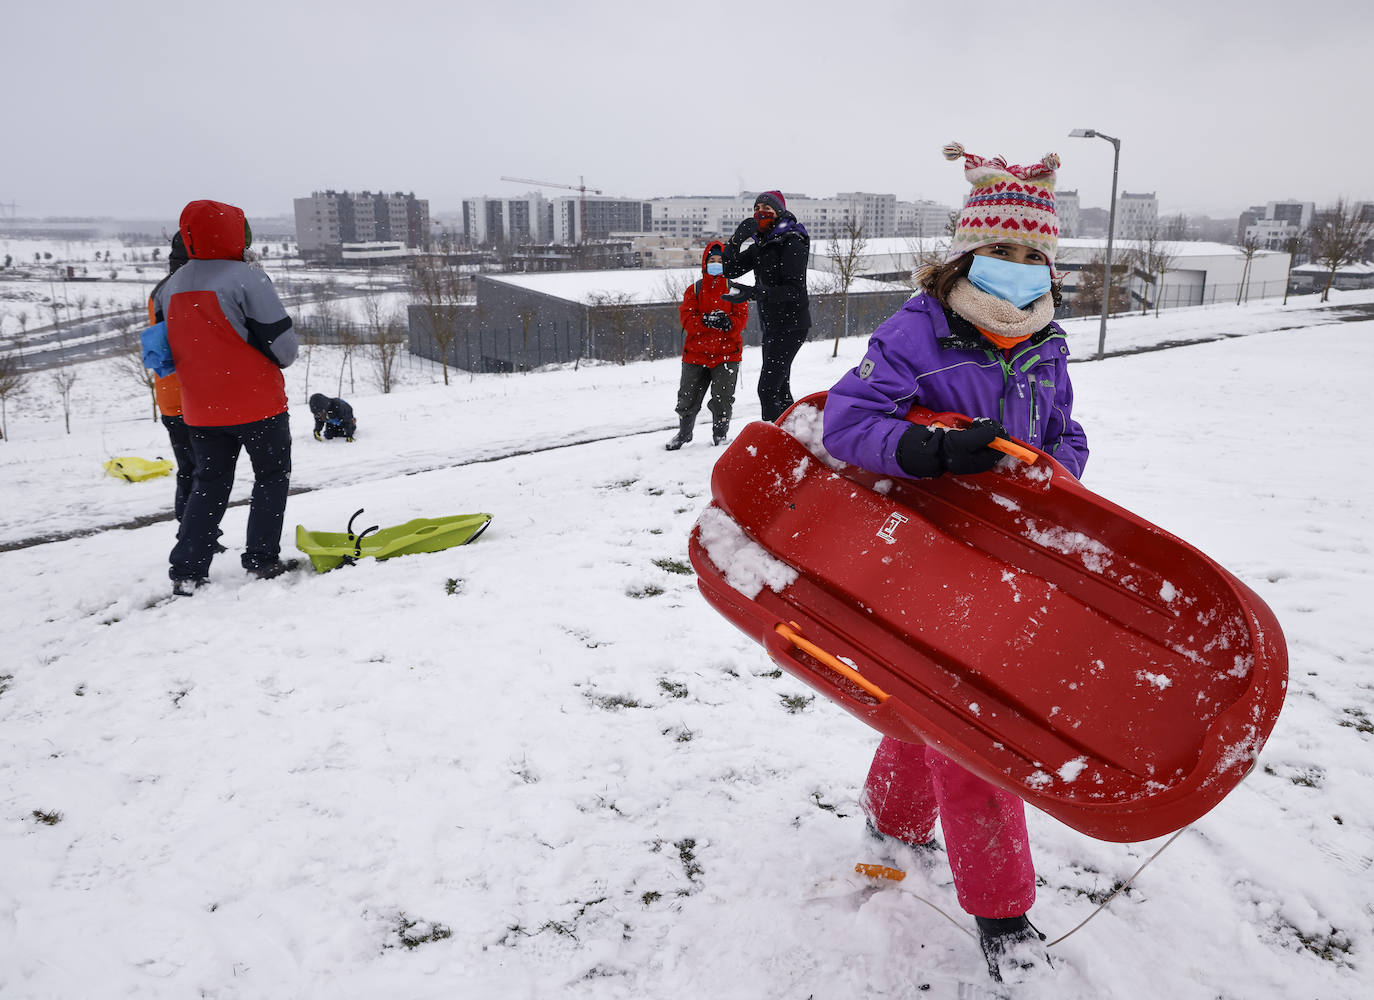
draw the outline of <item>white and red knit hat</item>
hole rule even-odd
[[[966,177],[973,186],[959,215],[953,239],[945,260],[953,260],[975,249],[997,243],[1009,243],[1032,247],[1046,255],[1053,271],[1059,232],[1054,193],[1055,172],[1060,164],[1057,154],[1049,153],[1039,162],[1028,166],[1008,165],[1002,157],[987,159],[966,152],[960,143],[951,143],[943,148],[944,157],[951,161],[963,156]]]

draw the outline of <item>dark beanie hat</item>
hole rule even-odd
[[[169,273],[173,273],[188,261],[189,257],[181,234],[179,230],[172,236],[171,247],[168,255]]]
[[[309,400],[309,406],[312,412],[319,412],[327,409],[330,402],[330,398],[320,393],[316,393],[311,396]]]
[[[777,213],[781,214],[786,211],[785,199],[782,193],[776,190],[770,190],[760,194],[755,198],[754,203],[759,204],[768,205],[774,208]]]

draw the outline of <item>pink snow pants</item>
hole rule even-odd
[[[936,820],[939,816],[959,903],[971,916],[1008,917],[1026,914],[1035,899],[1035,879],[1022,800],[981,779],[927,745],[883,738],[875,754],[860,802],[879,832],[916,844],[932,838]]]

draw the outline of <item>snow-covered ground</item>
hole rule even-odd
[[[703,602],[686,565],[686,537],[708,500],[714,449],[700,440],[668,454],[677,362],[471,377],[404,360],[396,392],[378,395],[362,355],[342,383],[360,418],[356,444],[312,441],[305,396],[340,388],[338,350],[317,349],[288,371],[296,447],[286,546],[295,525],[339,530],[360,506],[368,524],[480,510],[495,518],[477,543],[436,554],[249,583],[231,547],[197,597],[166,601],[171,521],[119,528],[170,511],[171,480],[131,484],[103,475],[109,456],[168,454],[144,391],[107,361],[82,365],[73,392],[70,435],[52,381],[41,373],[8,409],[10,439],[0,443],[0,630],[0,997],[782,998],[935,997],[954,978],[990,985],[943,866],[907,882],[960,921],[958,928],[904,890],[832,896],[814,886],[862,861],[857,796],[877,736],[785,674]],[[1052,980],[1009,995],[1068,998],[1350,998],[1367,995],[1374,942],[1374,643],[1367,628],[1374,573],[1368,392],[1374,322],[1330,323],[1310,298],[1112,320],[1108,348],[1233,335],[1230,339],[1074,365],[1079,414],[1093,448],[1084,483],[1207,551],[1263,596],[1283,623],[1291,657],[1291,694],[1258,768],[1228,799],[1174,842],[1122,897],[1056,949]],[[1041,885],[1032,919],[1054,939],[1070,929],[1161,845],[1097,843],[1032,810],[1029,821]],[[864,339],[808,342],[793,369],[797,394],[828,387],[863,355]],[[757,350],[746,351],[736,422],[756,418]],[[1075,354],[1094,353],[1097,320],[1070,324]],[[246,507],[226,514],[226,542],[241,546]],[[246,460],[234,497],[248,495]]]

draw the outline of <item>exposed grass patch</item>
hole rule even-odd
[[[690,742],[695,738],[695,732],[685,727],[681,727],[674,729],[670,727],[661,731],[663,735],[675,734],[672,736],[676,742]]]
[[[1271,776],[1284,778],[1294,785],[1316,789],[1322,787],[1322,780],[1324,776],[1320,769],[1289,766],[1276,767],[1272,765],[1265,765],[1263,772]]]
[[[600,695],[593,692],[589,692],[585,695],[592,704],[604,710],[613,711],[625,708],[638,708],[643,706],[637,700],[630,696],[618,695]]]
[[[1347,717],[1339,720],[1338,724],[1343,727],[1353,728],[1358,732],[1366,734],[1374,734],[1374,722],[1363,708],[1357,707],[1348,707],[1342,710]]]
[[[659,596],[666,592],[663,588],[652,585],[648,585],[640,589],[635,589],[627,591],[627,596],[637,599]]]
[[[3,695],[10,687],[13,680],[13,674],[0,674],[0,695]]]
[[[782,676],[782,671],[780,668],[776,668],[770,671],[759,672],[755,673],[755,676],[763,678],[774,679],[780,679]]]
[[[685,685],[664,679],[660,679],[659,687],[673,698],[680,699],[688,697],[688,690]]]
[[[820,809],[833,813],[838,818],[846,818],[847,814],[839,812],[838,808],[835,804],[828,803],[822,800],[820,792],[817,791],[812,793],[813,800]]]
[[[646,891],[641,896],[641,902],[646,906],[660,899],[662,894],[657,891]]]
[[[781,702],[786,710],[790,714],[798,714],[807,708],[814,700],[815,695],[789,695],[785,694],[779,696]]]
[[[694,839],[687,838],[674,843],[674,847],[678,849],[679,857],[688,880],[695,882],[697,876],[703,873],[703,869],[696,859],[695,852],[696,843]]]
[[[662,558],[653,560],[654,565],[666,572],[681,575],[693,575],[693,570],[690,564],[675,559],[667,558]]]
[[[460,578],[448,578],[445,583],[445,593],[449,596],[454,596],[462,593],[466,582]]]
[[[450,938],[452,934],[451,928],[437,922],[412,919],[403,912],[396,915],[392,930],[396,938],[396,943],[387,942],[383,948],[393,948],[398,944],[408,950],[413,950],[422,944]]]
[[[35,820],[43,825],[55,826],[63,820],[63,814],[59,811],[32,810],[32,815]]]

